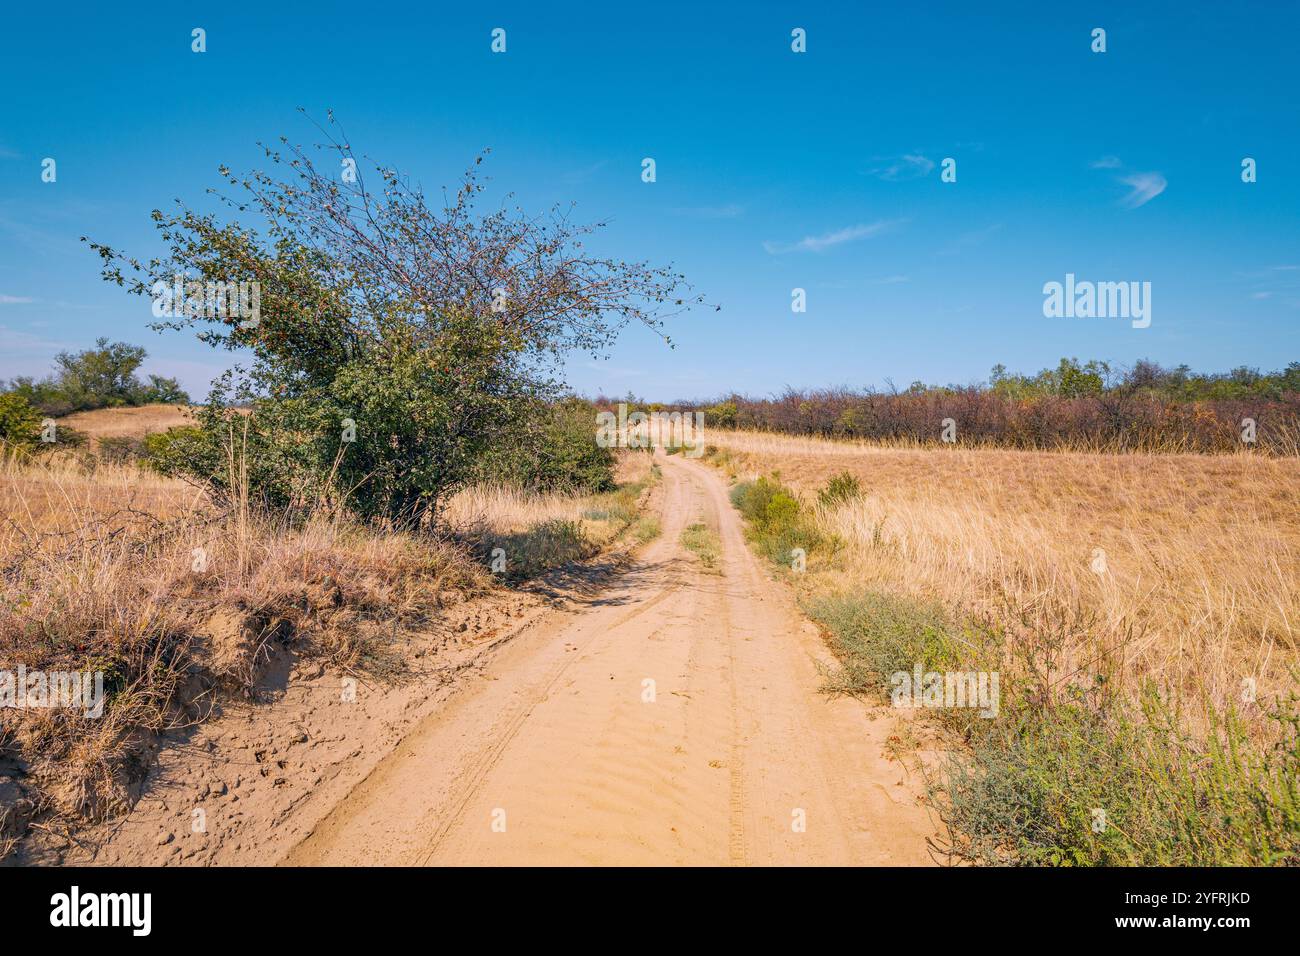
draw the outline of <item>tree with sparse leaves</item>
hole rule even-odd
[[[232,195],[213,191],[234,214],[251,216],[253,224],[194,210],[180,202],[173,213],[152,213],[169,253],[144,263],[96,242],[104,277],[141,296],[155,296],[179,275],[191,282],[259,282],[261,314],[256,318],[201,309],[162,320],[159,327],[197,327],[201,338],[218,347],[250,350],[253,362],[220,380],[200,417],[204,441],[194,443],[186,468],[222,491],[232,450],[240,455],[255,491],[271,504],[296,506],[344,500],[364,515],[396,521],[427,520],[445,494],[471,478],[481,457],[498,443],[524,440],[539,403],[559,394],[558,365],[574,349],[600,355],[630,321],[663,333],[663,320],[701,301],[672,269],[595,255],[585,248],[586,238],[603,224],[574,225],[569,207],[534,216],[507,205],[479,214],[475,204],[483,191],[476,162],[454,193],[432,205],[408,178],[387,167],[375,167],[373,184],[332,115],[314,152],[281,139],[279,148],[262,147],[274,172],[256,171],[242,177],[220,167]]]

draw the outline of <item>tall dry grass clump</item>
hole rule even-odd
[[[646,540],[649,522],[642,506],[645,495],[658,476],[651,455],[628,453],[618,458],[615,471],[617,490],[595,494],[573,493],[538,493],[507,483],[484,483],[471,486],[453,495],[440,516],[452,533],[469,544],[484,563],[491,567],[494,553],[504,560],[504,578],[521,581],[568,562],[589,558],[631,530],[634,540]]]
[[[384,637],[395,625],[414,627],[433,618],[446,601],[487,587],[488,577],[457,544],[361,528],[342,519],[319,517],[292,524],[249,510],[246,495],[222,511],[182,484],[125,466],[100,465],[89,472],[66,460],[7,461],[0,472],[6,531],[0,541],[0,670],[102,671],[107,705],[98,719],[69,709],[0,709],[0,745],[24,778],[22,806],[7,808],[10,833],[26,818],[49,811],[73,817],[100,817],[123,807],[147,769],[154,735],[201,721],[212,707],[216,690],[248,694],[271,659],[287,651],[321,657],[344,670],[384,661]]]
[[[223,694],[251,695],[270,666],[290,655],[320,659],[339,671],[398,677],[406,663],[391,641],[397,630],[427,629],[451,606],[492,587],[491,549],[503,546],[509,557],[507,579],[522,580],[562,563],[590,556],[641,520],[639,506],[654,477],[650,456],[626,456],[618,465],[619,489],[599,495],[535,495],[507,485],[472,487],[449,499],[437,528],[424,533],[389,530],[347,519],[338,507],[321,506],[304,518],[302,512],[271,513],[251,506],[243,457],[232,441],[227,463],[229,492],[219,503],[194,487],[135,466],[82,455],[47,455],[0,459],[0,670],[101,672],[107,701],[102,716],[90,717],[75,709],[0,708],[0,788],[19,795],[0,811],[0,859],[32,818],[102,818],[126,807],[153,760],[159,734],[189,727],[209,716]]]

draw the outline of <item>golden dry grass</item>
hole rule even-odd
[[[198,490],[181,482],[126,464],[105,463],[60,453],[19,459],[12,456],[0,458],[0,559],[46,532],[63,531],[132,518],[165,520],[201,510],[202,496]]]
[[[1065,631],[1064,653],[1056,663],[1063,680],[1101,651],[1119,656],[1121,678],[1132,687],[1147,677],[1218,709],[1241,700],[1244,679],[1254,678],[1261,697],[1294,688],[1300,631],[1300,460],[1246,454],[1226,456],[1027,452],[987,449],[889,447],[750,433],[712,433],[709,443],[723,450],[722,463],[741,478],[776,472],[810,504],[831,476],[846,471],[860,479],[863,495],[856,500],[813,510],[817,526],[846,544],[838,554],[811,562],[804,587],[822,591],[867,587],[922,597],[992,622],[1012,636]]]
[[[138,439],[149,433],[165,431],[170,428],[194,423],[193,416],[186,407],[168,404],[153,404],[135,407],[107,408],[74,413],[58,420],[60,424],[77,429],[93,439],[126,437]]]
[[[25,762],[26,807],[0,809],[0,858],[11,843],[17,815],[101,816],[124,806],[132,767],[143,765],[150,734],[202,719],[212,689],[243,692],[253,687],[276,645],[290,645],[347,670],[385,657],[394,627],[421,627],[464,598],[492,587],[492,575],[470,548],[484,530],[528,545],[536,529],[571,522],[586,554],[628,526],[612,509],[627,507],[628,488],[613,496],[536,496],[505,488],[473,488],[458,494],[446,510],[457,540],[357,527],[342,519],[319,518],[289,527],[238,502],[221,512],[193,487],[130,464],[113,464],[83,455],[52,454],[0,460],[0,668],[103,671],[110,690],[110,705],[98,720],[70,710],[0,709],[0,747]],[[620,466],[621,481],[644,480],[650,470],[649,456],[627,456]],[[102,423],[100,434],[124,433]]]
[[[435,617],[446,602],[489,587],[489,575],[453,543],[353,527],[345,521],[318,519],[292,528],[240,508],[220,514],[184,484],[124,465],[91,465],[73,458],[37,458],[21,464],[9,460],[0,470],[0,503],[5,528],[0,536],[0,667],[103,672],[111,696],[102,718],[87,718],[75,710],[0,710],[0,745],[27,763],[28,814],[101,815],[123,806],[134,756],[146,753],[149,734],[202,719],[211,688],[247,692],[276,646],[292,643],[300,652],[320,656],[345,669],[382,652],[385,634]]]
[[[619,522],[610,520],[611,502],[609,494],[539,494],[510,485],[488,483],[471,486],[452,496],[442,512],[442,518],[454,532],[473,537],[497,537],[525,532],[531,528],[558,521],[575,523],[595,544],[603,544],[622,529]],[[618,458],[615,475],[619,485],[642,484],[648,482],[653,462],[650,455],[627,453]]]

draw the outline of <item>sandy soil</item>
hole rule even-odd
[[[896,718],[885,709],[821,695],[819,667],[830,661],[820,637],[749,551],[720,477],[704,465],[663,456],[662,535],[630,559],[465,611],[478,617],[477,630],[427,636],[429,668],[421,680],[398,688],[361,688],[354,702],[340,701],[338,676],[295,673],[287,661],[283,692],[275,702],[225,716],[162,755],[148,792],[129,817],[63,857],[65,861],[106,863],[523,865],[546,864],[746,865],[751,864],[922,864],[932,862],[925,841],[936,831],[914,778],[885,752]],[[718,532],[722,545],[721,574],[709,573],[678,543],[681,529],[700,520]]]

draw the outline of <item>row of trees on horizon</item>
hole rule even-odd
[[[732,393],[708,400],[649,404],[631,395],[621,399],[598,395],[594,404],[607,410],[621,402],[645,410],[702,411],[708,428],[752,430],[853,439],[972,443],[1031,449],[1082,447],[1112,450],[1230,452],[1249,446],[1284,454],[1300,452],[1300,361],[1272,373],[1241,367],[1225,373],[1198,373],[1183,365],[1168,369],[1145,359],[1126,369],[1103,361],[1063,358],[1058,365],[1032,375],[1009,373],[1003,365],[995,366],[987,382],[968,385],[927,385],[917,381],[905,389],[791,388],[765,398]]]

